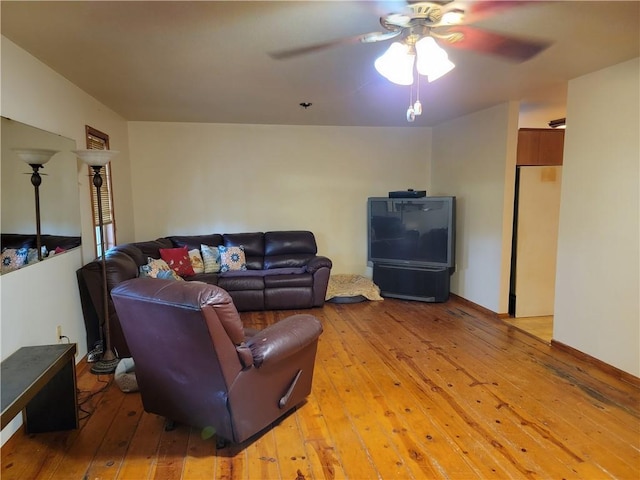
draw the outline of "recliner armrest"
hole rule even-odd
[[[332,261],[328,258],[324,256],[315,256],[307,263],[306,268],[307,272],[314,273],[321,268],[325,267],[331,269],[332,267]]]
[[[297,314],[284,319],[270,326],[259,332],[254,336],[246,340],[246,345],[250,348],[253,355],[254,366],[258,368],[265,365],[279,362],[305,348],[317,340],[323,329],[319,320],[311,315],[305,314]]]

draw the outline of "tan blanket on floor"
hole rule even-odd
[[[363,296],[369,300],[384,300],[380,295],[380,288],[369,279],[360,275],[346,274],[336,274],[330,276],[329,282],[326,295],[325,300],[329,300],[335,297],[344,297]]]

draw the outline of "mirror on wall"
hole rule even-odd
[[[78,158],[71,151],[77,148],[74,140],[7,118],[1,117],[0,195],[0,247],[2,254],[2,274],[39,262],[36,245],[36,211],[35,188],[31,180],[33,169],[19,157],[15,150],[30,149],[45,149],[57,151],[38,171],[42,182],[38,188],[41,238],[41,256],[42,260],[80,246],[81,227],[78,185]]]

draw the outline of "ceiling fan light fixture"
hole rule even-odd
[[[457,25],[463,22],[464,16],[464,11],[460,9],[453,9],[443,14],[440,24],[445,25]]]
[[[412,85],[414,80],[413,75],[413,68],[416,56],[411,52],[411,48],[407,45],[399,42],[394,42],[383,55],[376,59],[374,65],[377,71],[391,82],[401,85]]]
[[[427,76],[429,83],[441,77],[453,69],[456,66],[448,58],[446,51],[440,47],[432,37],[426,36],[418,41],[415,46],[417,55],[417,61],[416,66],[419,73],[423,75]]]

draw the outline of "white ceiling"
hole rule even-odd
[[[640,55],[640,1],[550,1],[526,2],[474,25],[492,31],[553,42],[551,47],[527,62],[516,64],[492,56],[444,47],[458,68],[431,84],[421,83],[421,99],[425,112],[412,124],[407,124],[405,114],[409,101],[409,88],[392,84],[375,72],[373,61],[387,49],[389,42],[370,44],[350,44],[284,60],[273,59],[269,53],[380,30],[379,15],[400,10],[407,2],[355,1],[70,1],[1,1],[1,33],[128,120],[263,124],[385,126],[429,126],[509,100],[521,100],[525,107],[564,100],[567,80]],[[306,111],[298,104],[310,101],[313,105]]]

